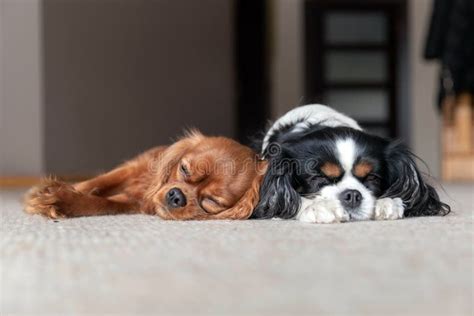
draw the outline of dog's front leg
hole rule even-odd
[[[300,221],[304,222],[313,223],[333,223],[344,222],[349,220],[349,215],[345,211],[338,201],[331,200],[323,198],[319,196],[314,197],[310,198],[301,197],[301,206],[296,218]]]
[[[374,220],[392,220],[399,219],[403,218],[404,214],[404,206],[403,201],[399,198],[383,198],[376,201],[374,213]]]

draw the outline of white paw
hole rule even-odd
[[[374,216],[374,220],[391,220],[403,218],[404,214],[404,208],[403,201],[399,198],[383,198],[376,201]]]
[[[323,199],[319,197],[316,197],[312,199],[302,198],[302,202],[300,210],[296,218],[300,221],[310,223],[334,223],[347,221],[349,220],[349,216],[344,210],[338,201],[332,200]]]

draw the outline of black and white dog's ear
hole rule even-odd
[[[405,205],[405,216],[422,216],[445,215],[451,211],[450,206],[441,201],[435,189],[424,180],[419,171],[414,160],[414,156],[407,147],[397,142],[390,143],[386,150],[386,158],[388,173],[387,185],[388,187],[382,197],[397,197],[402,199]]]
[[[292,176],[293,172],[291,164],[279,157],[274,157],[269,159],[269,165],[261,186],[260,189],[260,198],[258,203],[252,214],[251,218],[260,219],[264,219],[276,217],[287,219],[295,217],[298,211],[300,204],[300,196],[295,190],[292,185]]]

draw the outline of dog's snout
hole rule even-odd
[[[349,189],[344,191],[340,194],[339,198],[344,208],[349,209],[354,209],[360,206],[363,198],[361,193],[360,192],[356,190],[351,190]]]
[[[174,208],[182,207],[186,205],[186,198],[182,191],[180,189],[176,188],[172,188],[166,195],[166,201],[169,207]]]

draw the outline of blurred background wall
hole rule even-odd
[[[87,174],[111,167],[143,150],[156,145],[168,143],[187,127],[199,127],[204,133],[235,136],[233,105],[233,43],[232,2],[209,0],[200,1],[94,0],[7,0],[2,2],[2,134],[2,154],[1,173],[6,175],[51,173],[68,174]]]
[[[209,0],[197,1],[175,0],[171,1],[127,0],[100,1],[94,0],[44,0],[43,22],[44,64],[43,74],[45,117],[45,168],[49,171],[64,174],[94,170],[98,167],[109,168],[124,158],[158,144],[170,143],[170,139],[180,134],[185,127],[198,127],[205,133],[235,136],[233,113],[233,46],[232,2]]]
[[[427,164],[432,174],[436,176],[440,176],[441,144],[440,140],[441,136],[440,129],[441,117],[435,105],[437,104],[438,80],[439,66],[435,63],[420,59],[423,54],[425,42],[432,6],[432,0],[410,0],[408,8],[408,24],[409,30],[408,34],[409,46],[409,50],[408,54],[410,71],[408,79],[410,91],[409,105],[411,120],[411,145],[414,150]]]
[[[41,0],[22,1],[10,0],[1,0],[0,5],[0,155],[0,173],[12,175],[40,175],[44,170],[43,154],[44,150],[44,140],[43,129],[44,125],[43,106],[41,47]]]
[[[1,92],[1,156],[0,171],[2,175],[89,174],[106,169],[153,145],[167,143],[185,128],[195,126],[207,133],[236,137],[242,135],[242,125],[247,121],[264,129],[268,119],[273,119],[299,104],[315,100],[306,91],[307,58],[305,54],[307,25],[306,3],[395,3],[401,10],[397,24],[396,136],[405,140],[427,163],[433,174],[438,175],[440,159],[439,136],[439,117],[435,107],[437,66],[423,61],[422,55],[432,0],[343,1],[293,0],[204,0],[200,1],[178,0],[171,1],[163,0],[1,0]],[[252,93],[268,95],[268,109],[264,118],[240,109],[267,105],[252,104],[252,98],[242,98],[242,87],[248,90],[249,85]],[[255,59],[251,67],[243,67],[240,58],[252,59],[263,52],[265,58]],[[266,73],[257,80],[267,80],[268,84],[251,83],[255,70]],[[256,3],[266,12],[260,12],[263,23],[251,24],[261,16],[255,14]],[[266,38],[252,37],[252,27],[257,33],[265,32]],[[247,30],[241,30],[247,20]]]

